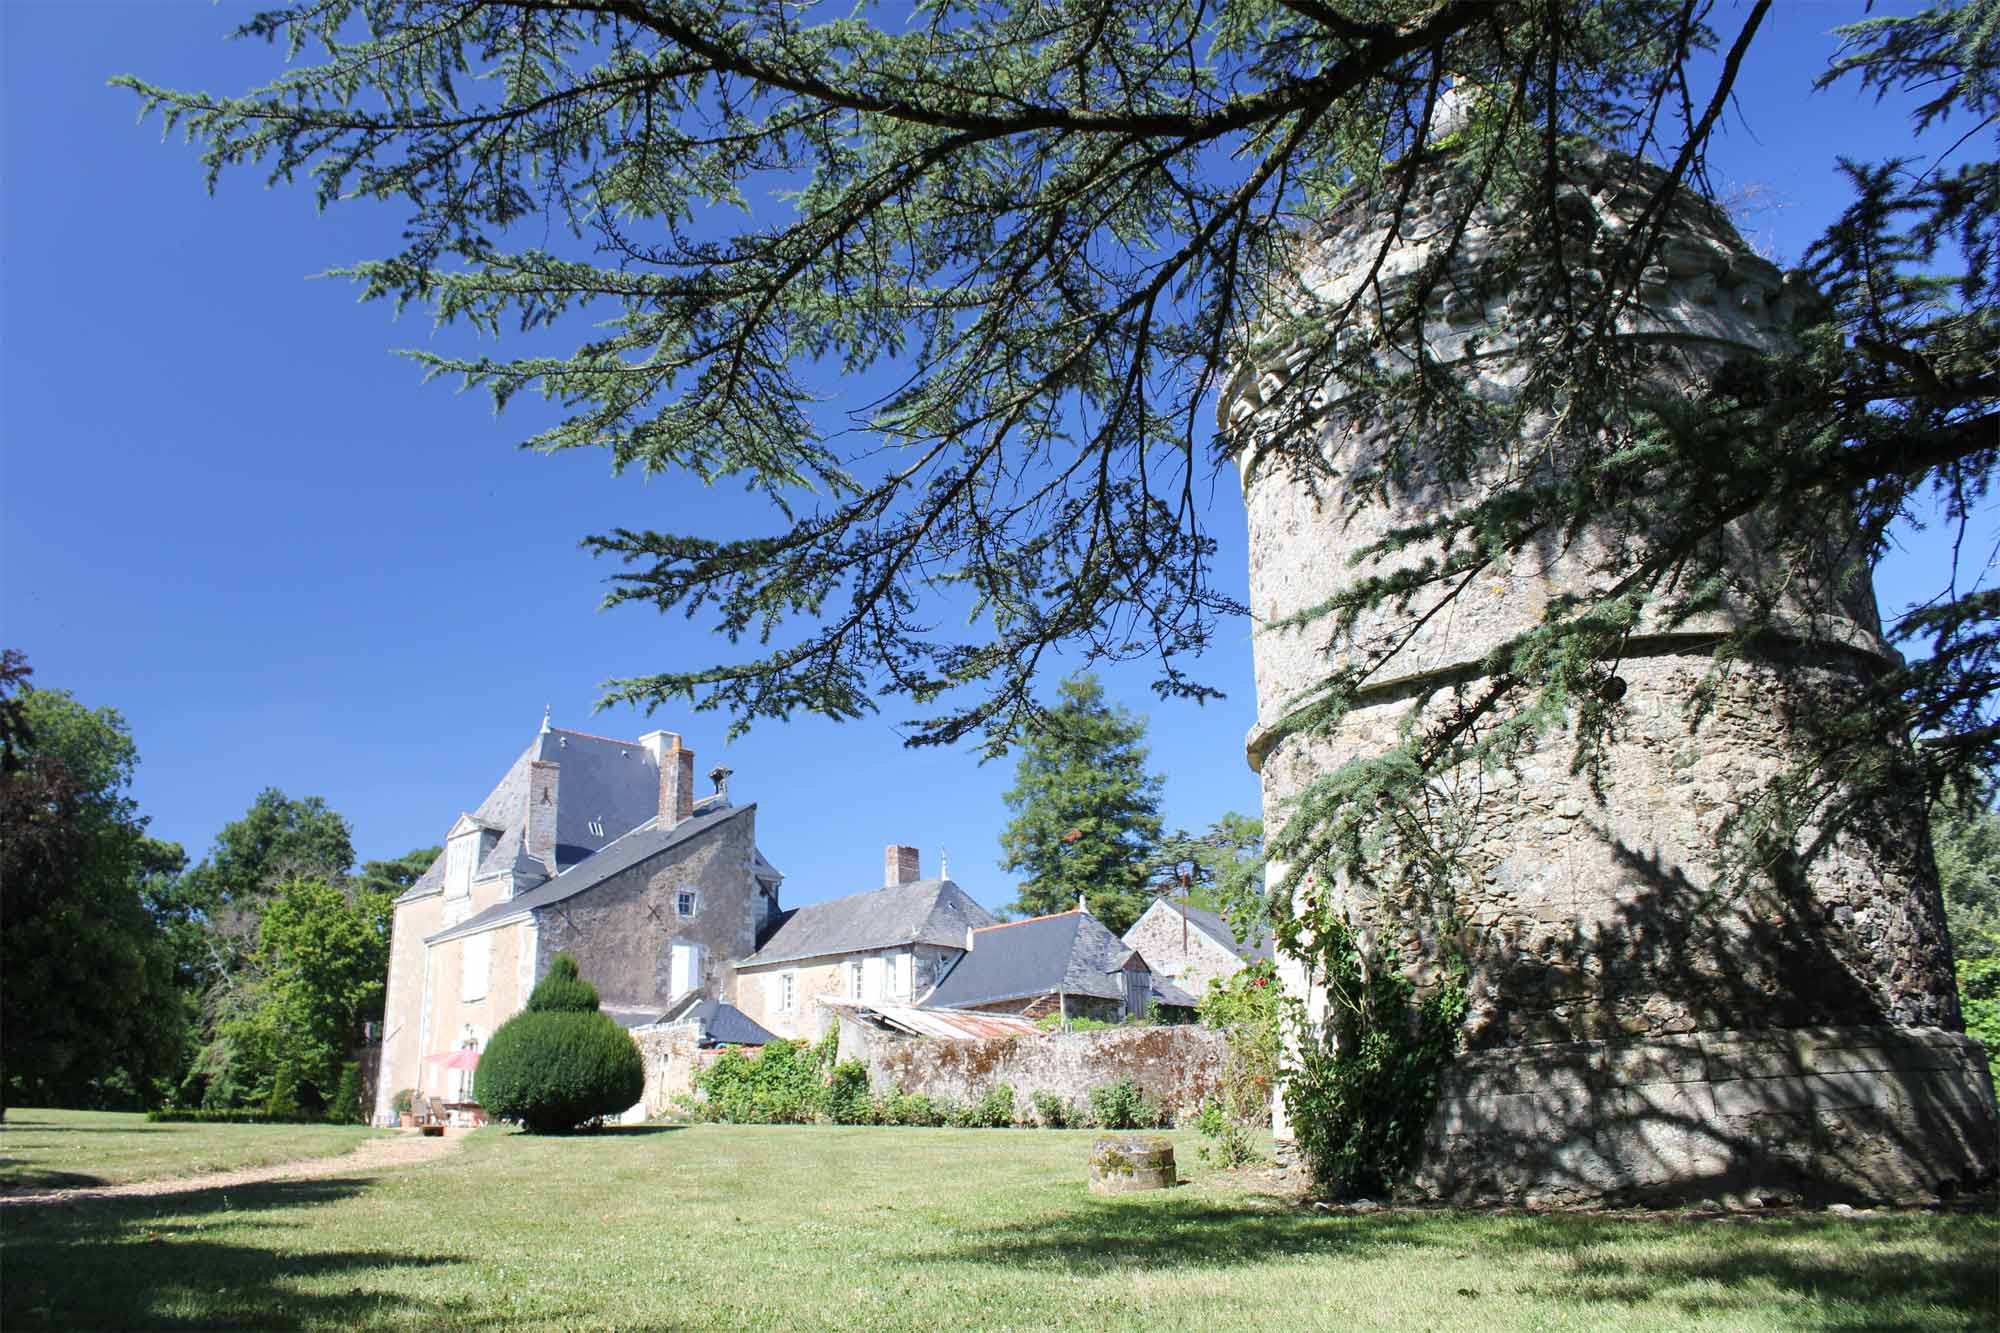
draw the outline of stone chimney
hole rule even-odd
[[[694,752],[682,745],[680,734],[667,731],[656,731],[640,736],[639,743],[653,757],[659,768],[658,817],[657,828],[669,829],[691,818],[695,794]]]
[[[552,876],[556,871],[556,840],[558,784],[560,765],[553,761],[535,760],[530,765],[528,804],[524,826],[524,842],[527,855],[545,865]]]
[[[915,847],[891,844],[885,847],[884,859],[885,875],[885,888],[916,882],[921,879],[919,850]]]

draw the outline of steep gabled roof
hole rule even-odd
[[[1245,962],[1276,960],[1272,931],[1265,929],[1258,931],[1258,940],[1253,946],[1238,939],[1227,920],[1218,913],[1170,900],[1166,895],[1155,899],[1147,914],[1157,907],[1177,916],[1184,914],[1190,926],[1200,931],[1218,945],[1229,950]]]
[[[1073,911],[980,929],[975,933],[973,946],[922,1000],[924,1007],[964,1007],[1057,992],[1102,998],[1121,998],[1125,995],[1121,972],[1134,953],[1087,911]]]
[[[931,879],[864,892],[801,907],[785,914],[762,948],[739,966],[747,967],[918,943],[964,948],[967,929],[990,925],[994,918],[951,880]]]
[[[530,880],[568,871],[634,830],[657,819],[660,770],[649,749],[637,743],[552,727],[538,733],[474,810],[459,817],[499,835],[473,872],[476,879],[508,873]],[[533,763],[541,760],[558,764],[554,867],[547,866],[528,854],[522,838]],[[442,891],[446,857],[442,857],[397,901],[408,902]],[[696,814],[722,807],[720,796],[713,795],[695,804]]]
[[[575,897],[633,865],[699,837],[755,807],[755,803],[743,806],[722,806],[710,800],[707,810],[667,830],[658,829],[656,820],[650,820],[589,858],[526,893],[496,904],[450,928],[428,937],[428,942],[435,943],[478,932],[493,925]]]

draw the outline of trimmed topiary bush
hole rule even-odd
[[[579,978],[574,960],[559,953],[523,1011],[504,1022],[491,1038],[478,1066],[475,1083],[480,1102],[491,1116],[518,1121],[532,1133],[561,1133],[600,1117],[621,1112],[639,1100],[644,1090],[644,1061],[628,1033],[598,1009],[595,989]]]

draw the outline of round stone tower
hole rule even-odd
[[[1472,963],[1465,1053],[1448,1073],[1413,1186],[1420,1195],[1460,1200],[1671,1198],[1721,1194],[1910,1199],[1951,1192],[1993,1174],[2000,1136],[1981,1048],[1963,1037],[1936,879],[1919,802],[1875,803],[1862,818],[1806,831],[1808,848],[1745,880],[1716,869],[1724,824],[1806,752],[1809,736],[1890,663],[1870,587],[1839,578],[1839,532],[1825,533],[1826,549],[1778,561],[1754,514],[1723,535],[1729,592],[1701,616],[1643,620],[1606,672],[1615,714],[1594,774],[1572,772],[1573,735],[1552,734],[1500,772],[1455,771],[1437,784],[1465,872],[1455,907]],[[1271,829],[1313,777],[1392,744],[1412,707],[1443,711],[1480,690],[1487,652],[1533,626],[1564,596],[1603,594],[1627,570],[1635,536],[1608,519],[1483,570],[1455,594],[1366,614],[1348,631],[1263,629],[1254,639],[1260,720],[1247,745]],[[1467,480],[1415,465],[1381,498],[1359,503],[1341,479],[1380,475],[1382,434],[1364,398],[1333,379],[1301,385],[1277,358],[1238,370],[1219,409],[1236,436],[1249,519],[1252,615],[1263,625],[1321,604],[1358,580],[1437,553],[1420,547],[1359,565],[1349,558],[1391,529],[1481,497],[1550,463],[1534,434],[1493,442]],[[1667,240],[1640,282],[1645,304],[1618,327],[1663,349],[1657,372],[1694,387],[1751,352],[1781,349],[1813,295],[1751,251],[1716,208],[1691,199],[1675,206]],[[1386,203],[1357,201],[1300,248],[1304,291],[1337,306],[1373,271],[1387,296],[1434,262],[1457,205],[1440,175],[1405,204],[1402,238],[1390,244]],[[1476,213],[1424,319],[1427,351],[1490,399],[1505,399],[1516,383],[1491,354],[1516,335],[1513,293],[1496,289],[1494,258],[1508,248],[1507,219]],[[1605,152],[1575,161],[1558,205],[1600,248],[1628,232],[1660,177],[1654,169]],[[1315,684],[1363,663],[1370,668],[1358,703],[1328,735],[1289,731],[1280,723]],[[1753,650],[1722,663],[1713,650],[1756,607],[1766,628]],[[1321,885],[1359,921],[1395,919],[1356,884]],[[1430,945],[1407,931],[1398,945],[1414,964]]]

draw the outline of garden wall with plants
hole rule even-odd
[[[1123,1027],[1106,1030],[978,1040],[899,1039],[878,1033],[870,1034],[864,1061],[873,1087],[895,1087],[942,1102],[975,1104],[1000,1085],[1010,1085],[1025,1106],[1038,1096],[1087,1106],[1091,1090],[1127,1079],[1150,1101],[1165,1107],[1179,1123],[1190,1121],[1203,1102],[1220,1097],[1229,1050],[1222,1034],[1196,1025]]]

